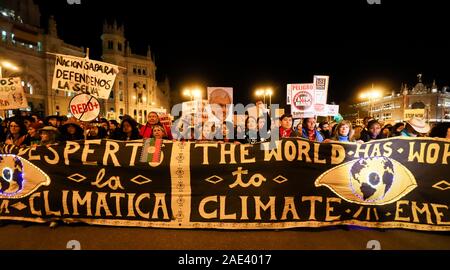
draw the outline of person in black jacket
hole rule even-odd
[[[361,140],[365,142],[368,142],[372,140],[374,140],[383,139],[384,137],[382,133],[381,132],[381,124],[377,121],[379,120],[372,120],[368,123],[367,127],[367,131],[365,130],[364,129],[361,133],[360,141]]]
[[[112,138],[112,139],[117,140],[126,141],[142,139],[142,138],[139,134],[138,123],[132,118],[128,116],[124,116],[120,125],[118,129],[113,133]]]
[[[81,127],[78,121],[78,120],[74,117],[69,119],[59,128],[60,132],[60,135],[59,140],[62,141],[72,141],[81,140],[85,139],[84,135],[84,131]]]

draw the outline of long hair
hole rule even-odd
[[[138,139],[142,137],[139,135],[139,131],[137,122],[134,119],[130,118],[124,118],[121,123],[120,126],[120,130],[124,137],[125,136],[126,136],[125,132],[123,131],[124,123],[127,122],[129,123],[132,129],[130,138],[134,139]]]
[[[348,136],[350,142],[351,140],[352,142],[354,133],[353,131],[352,124],[351,122],[347,120],[344,120],[342,121],[336,125],[336,127],[333,133],[333,137],[334,139],[338,139],[339,134],[339,130],[343,125],[347,125],[349,127],[349,131]]]
[[[10,126],[13,122],[14,123],[19,126],[20,130],[19,133],[19,137],[20,137],[27,134],[27,130],[25,125],[23,121],[21,119],[17,118],[16,119],[12,119],[9,123],[8,128],[8,133],[9,137],[11,135]]]

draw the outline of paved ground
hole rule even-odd
[[[79,225],[60,225],[55,228],[51,228],[46,225],[33,225],[11,224],[0,226],[0,249],[38,249],[65,250],[69,240],[76,240],[80,242],[82,249],[104,250],[123,249],[195,250],[216,249],[224,250],[235,249],[275,250],[282,249],[292,250],[305,249],[366,249],[367,242],[371,240],[379,241],[382,249],[443,249],[450,250],[450,233],[435,233],[401,230],[347,230],[343,229],[256,231],[191,230],[179,230],[111,227]]]

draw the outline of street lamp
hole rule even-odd
[[[19,67],[18,67],[12,63],[8,61],[1,61],[0,64],[0,79],[2,76],[2,70],[3,68],[12,70],[13,71],[17,71],[15,72],[19,71]]]
[[[382,91],[380,90],[374,89],[373,84],[371,90],[361,93],[360,96],[361,99],[368,99],[369,101],[369,116],[372,117],[373,117],[373,101],[377,99],[378,98],[382,97]]]
[[[198,99],[202,97],[202,92],[200,88],[187,88],[183,90],[183,95],[190,98],[191,101],[195,100],[193,99]]]
[[[269,98],[269,106],[271,106],[271,98],[273,94],[273,92],[272,88],[260,88],[262,89],[258,89],[255,91],[255,95],[258,97],[263,97],[263,101],[265,105],[266,103],[266,96],[270,97]]]

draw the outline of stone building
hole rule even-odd
[[[29,107],[23,110],[43,116],[56,114],[63,115],[68,115],[68,105],[74,93],[52,89],[52,84],[55,56],[49,53],[65,54],[81,57],[85,57],[85,48],[71,45],[67,43],[58,36],[57,25],[53,17],[49,17],[48,29],[44,30],[40,25],[40,14],[38,6],[34,4],[32,0],[3,0],[0,7],[0,31],[1,35],[0,48],[0,64],[7,62],[15,68],[2,68],[3,77],[21,76]],[[111,119],[118,119],[120,115],[129,114],[140,122],[144,122],[149,111],[158,109],[170,111],[170,86],[167,78],[160,84],[156,79],[156,65],[149,49],[147,55],[141,55],[133,54],[129,45],[124,36],[123,26],[119,27],[116,23],[109,25],[105,23],[101,37],[102,43],[102,61],[111,63],[124,67],[118,75],[109,100],[100,100],[102,107],[102,116]],[[7,111],[6,116],[12,115],[13,111]]]
[[[417,83],[411,88],[404,83],[399,91],[392,91],[392,93],[373,100],[368,100],[351,106],[358,112],[353,120],[359,117],[359,119],[370,115],[386,123],[394,123],[404,121],[409,112],[417,112],[430,123],[445,122],[450,122],[450,87],[444,86],[439,88],[434,80],[431,84],[425,85],[422,81],[422,74],[419,74]]]

